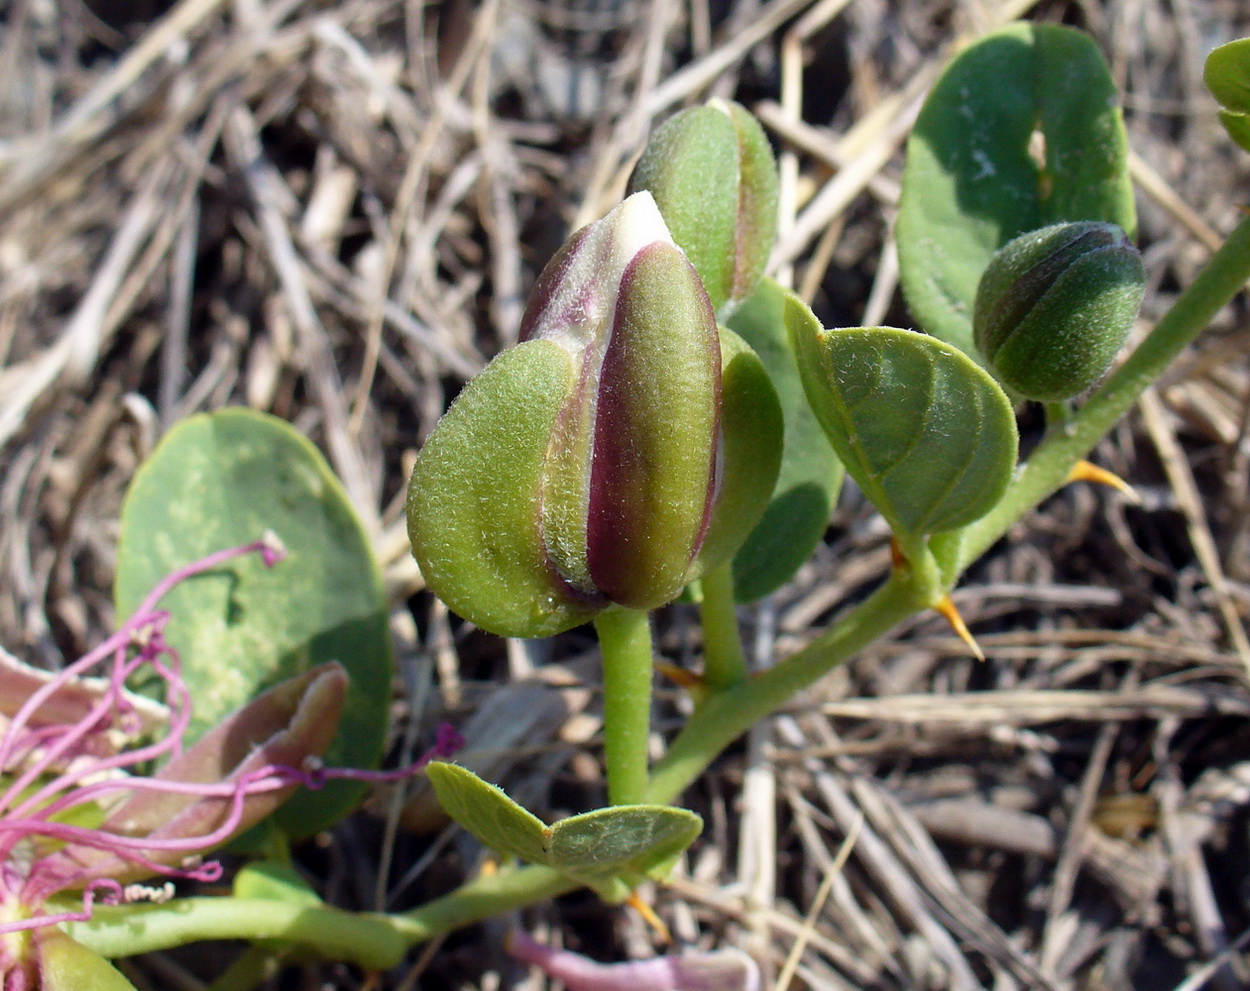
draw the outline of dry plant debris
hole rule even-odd
[[[550,644],[506,645],[463,627],[426,596],[406,550],[400,509],[410,457],[461,384],[514,336],[528,285],[564,233],[612,204],[651,125],[679,105],[728,94],[756,108],[783,152],[784,236],[774,263],[830,324],[907,323],[890,233],[903,140],[927,84],[959,41],[1017,15],[1081,25],[1097,37],[1125,94],[1151,289],[1144,320],[1158,314],[1250,198],[1250,166],[1223,137],[1200,81],[1201,58],[1213,45],[1250,33],[1250,11],[1238,0],[1048,0],[1044,2],[861,0],[602,0],[179,0],[10,0],[0,18],[0,641],[21,657],[55,668],[109,626],[115,526],[124,485],[165,428],[192,412],[243,403],[292,420],[326,451],[370,529],[386,568],[405,675],[396,695],[398,747],[442,711],[466,726],[478,760],[530,805],[573,810],[596,791],[594,670],[576,633]],[[1250,371],[1245,301],[1227,312],[1096,457],[1135,485],[1143,504],[1080,487],[1061,492],[971,572],[957,598],[989,659],[979,664],[929,620],[855,661],[788,713],[765,723],[686,796],[709,827],[677,881],[654,897],[681,942],[744,946],[775,975],[799,943],[789,988],[1237,988],[1249,984],[1250,780]],[[414,835],[436,827],[422,794],[385,796],[304,856],[326,896],[343,905],[404,907],[474,869],[476,852],[459,834]],[[772,601],[746,612],[759,663],[792,649],[885,570],[884,526],[848,492],[818,558]],[[498,925],[461,933],[386,976],[308,965],[308,987],[538,987],[500,954]],[[606,959],[656,952],[636,920],[574,897],[530,913],[529,923]],[[207,988],[214,967],[191,952],[127,963],[140,987]],[[664,618],[665,649],[677,657],[697,650],[679,606]],[[518,740],[516,713],[546,713]]]

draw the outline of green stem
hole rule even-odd
[[[652,646],[648,612],[614,606],[599,614],[594,620],[603,658],[605,759],[609,801],[611,805],[636,804],[642,801],[648,785],[648,752],[653,671]]]
[[[94,907],[91,921],[65,925],[70,936],[108,958],[167,949],[201,940],[240,939],[282,939],[310,946],[328,958],[351,962],[367,969],[388,969],[400,963],[409,945],[388,916],[347,912],[327,907],[302,905],[270,899],[213,896],[178,899],[163,905],[145,904]]]
[[[737,736],[926,604],[929,590],[907,573],[895,573],[867,599],[806,648],[767,671],[715,693],[690,719],[647,781],[646,760],[651,674],[650,638],[645,614],[609,609],[597,622],[605,659],[605,715],[611,800],[671,803]],[[97,906],[92,921],[67,925],[70,935],[108,958],[156,950],[205,939],[289,939],[314,946],[325,955],[379,970],[397,964],[407,946],[462,926],[570,891],[579,885],[549,869],[533,866],[474,881],[412,912],[394,916],[359,915],[268,900],[228,898],[181,899],[166,905]],[[1060,430],[1053,431],[1035,451],[1005,499],[987,515],[938,548],[943,580],[962,571],[1023,515],[1063,483],[1072,465],[1086,454],[1250,277],[1250,220],[1242,222],[1196,280],[1128,360]],[[612,780],[614,762],[624,766]]]
[[[1021,470],[1005,497],[985,516],[966,528],[959,550],[957,574],[978,558],[1026,513],[1064,484],[1073,465],[1088,454],[1177,356],[1207,326],[1218,311],[1235,297],[1250,278],[1250,217],[1244,218],[1194,281],[1127,360],[1060,429],[1050,431]]]
[[[760,719],[784,705],[787,701],[925,605],[927,591],[918,587],[909,573],[894,573],[873,594],[805,648],[771,668],[710,697],[693,714],[653,770],[646,801],[664,804],[674,802],[683,790],[705,770],[723,749]]]
[[[731,562],[706,572],[701,581],[703,596],[700,606],[704,645],[704,682],[713,692],[747,680],[748,668],[738,629]]]
[[[254,945],[244,950],[213,982],[208,991],[252,991],[265,981],[275,976],[281,967],[281,961],[278,955],[270,951],[267,947]]]
[[[581,887],[580,883],[543,866],[527,866],[491,876],[479,877],[462,885],[451,893],[404,914],[389,917],[398,935],[409,944],[415,944],[464,926],[567,893]]]

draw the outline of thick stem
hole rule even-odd
[[[706,572],[701,581],[703,597],[700,607],[704,645],[704,683],[714,692],[744,681],[748,675],[748,668],[738,629],[731,562]]]
[[[642,803],[648,784],[648,751],[653,670],[652,647],[648,612],[614,607],[599,614],[595,621],[603,658],[605,763],[607,774],[609,802],[613,805]]]
[[[101,954],[110,958],[166,949],[202,940],[239,939],[245,940],[280,939],[312,946],[328,958],[352,962],[367,969],[388,969],[400,963],[409,943],[400,934],[390,917],[349,912],[270,899],[208,896],[175,900],[167,904],[135,904],[112,907],[96,906],[91,921],[65,925],[68,935]]]
[[[962,572],[1027,512],[1064,484],[1073,465],[1087,454],[1182,351],[1204,329],[1219,310],[1234,298],[1250,278],[1250,216],[1243,219],[1195,280],[1127,360],[1059,430],[1051,430],[1023,467],[1005,497],[985,516],[965,529],[960,547],[957,572]]]

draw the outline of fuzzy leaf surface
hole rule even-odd
[[[605,808],[563,819],[548,827],[497,787],[458,765],[433,761],[426,770],[443,810],[488,847],[528,862],[545,865],[595,890],[607,900],[619,901],[645,877],[662,877],[702,830],[702,818],[688,810],[658,805],[628,805]]]
[[[455,612],[488,631],[507,636],[534,637],[551,635],[584,622],[594,614],[595,607],[574,597],[557,576],[543,542],[540,524],[542,477],[553,427],[572,385],[573,365],[566,350],[550,340],[528,341],[500,354],[464,389],[427,440],[411,476],[408,500],[408,527],[414,555],[430,588]]]
[[[981,517],[1001,499],[1011,478],[1017,456],[1017,435],[1012,407],[998,383],[957,348],[917,332],[885,327],[823,330],[809,309],[796,299],[789,302],[787,316],[809,400],[844,466],[902,540],[956,528]]]

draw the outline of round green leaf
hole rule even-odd
[[[655,805],[625,805],[600,809],[561,820],[552,826],[548,849],[548,862],[554,869],[590,884],[612,878],[622,878],[631,887],[646,876],[663,878],[677,859],[702,832],[702,820],[698,815],[685,809]]]
[[[896,231],[902,286],[917,320],[928,332],[973,356],[972,315],[978,279],[995,251],[1019,234],[1062,221],[1101,220],[1116,223],[1132,236],[1136,226],[1126,137],[1113,80],[1095,44],[1081,32],[1054,25],[1017,23],[991,34],[964,50],[948,67],[930,93],[909,141]]]
[[[542,475],[554,426],[572,386],[573,365],[567,350],[550,340],[532,340],[499,354],[462,392],[425,443],[410,480],[407,513],[411,547],[429,587],[449,608],[487,631],[507,636],[536,637],[552,635],[589,620],[598,607],[575,599],[556,574],[543,543],[539,519]]]
[[[901,539],[957,528],[982,516],[1001,499],[1011,478],[1017,456],[1017,434],[1011,405],[999,385],[957,348],[917,332],[885,327],[823,330],[809,309],[795,298],[788,306],[787,317],[809,401],[845,467]]]
[[[1207,58],[1204,69],[1204,80],[1211,93],[1221,105],[1220,119],[1230,136],[1243,149],[1250,150],[1250,39],[1239,39],[1214,49]]]
[[[773,592],[792,577],[822,539],[842,483],[843,469],[807,401],[785,322],[787,291],[767,277],[729,320],[729,326],[752,347],[769,374],[780,401],[784,426],[783,454],[777,480],[764,514],[733,560],[735,595],[739,601],[750,602]]]
[[[240,558],[176,586],[161,603],[172,615],[166,636],[180,654],[194,708],[188,743],[273,684],[331,660],[339,660],[351,678],[340,731],[325,757],[328,765],[369,768],[379,763],[384,737],[393,664],[384,587],[367,538],[343,490],[319,452],[302,435],[281,420],[246,409],[229,409],[189,418],[172,429],[135,476],[123,506],[114,594],[118,615],[128,616],[164,575],[215,552],[247,543],[272,530],[286,547],[288,557],[269,570],[256,554]],[[352,782],[332,782],[319,791],[300,791],[276,814],[279,825],[289,834],[305,837],[333,823],[358,802],[363,786]]]

